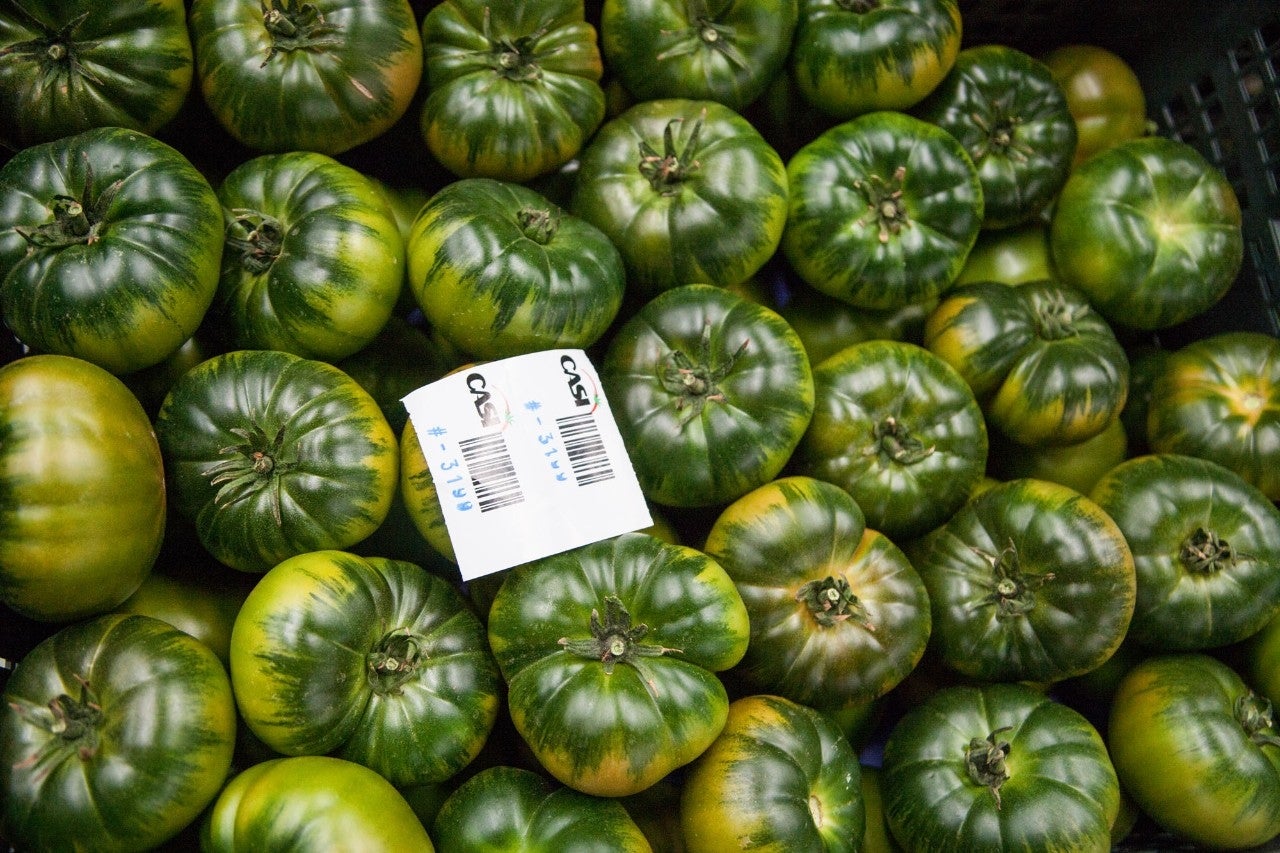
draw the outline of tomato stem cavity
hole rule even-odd
[[[389,633],[379,640],[366,656],[369,682],[374,691],[382,695],[399,695],[402,691],[402,686],[414,676],[423,656],[418,638],[402,627]]]
[[[889,457],[893,462],[904,465],[912,465],[922,461],[932,455],[936,449],[936,445],[927,445],[912,433],[910,429],[891,415],[873,426],[872,435],[875,444],[868,453],[881,453]]]
[[[26,41],[16,42],[0,50],[0,59],[13,55],[29,61],[42,60],[45,66],[56,66],[44,69],[43,74],[55,73],[81,77],[98,86],[104,85],[102,80],[79,62],[76,43],[77,33],[80,27],[90,15],[90,11],[86,11],[74,17],[60,28],[55,30],[32,14],[21,4],[16,2],[11,4],[31,29],[39,31],[40,35]]]
[[[836,0],[838,6],[847,11],[859,14],[866,14],[879,9],[882,5],[882,0]]]
[[[1237,556],[1232,546],[1214,532],[1198,526],[1182,544],[1179,553],[1179,559],[1186,570],[1193,574],[1206,575],[1213,574],[1231,567],[1236,563]]]
[[[568,652],[582,657],[601,661],[606,674],[611,674],[619,661],[645,671],[640,664],[643,658],[660,656],[681,650],[642,641],[649,629],[646,624],[633,625],[631,616],[617,595],[610,594],[604,598],[605,612],[602,620],[598,609],[593,608],[590,618],[590,637],[573,639],[566,637],[558,639],[559,644]],[[646,676],[646,680],[652,689],[652,680]]]
[[[277,5],[272,6],[269,0],[260,0],[264,26],[272,40],[270,49],[259,67],[264,67],[279,53],[297,50],[320,51],[341,46],[343,42],[335,25],[328,23],[317,5],[297,0],[276,0]]]
[[[1052,296],[1035,307],[1034,320],[1038,335],[1043,339],[1051,341],[1062,340],[1079,334],[1075,324],[1079,316],[1076,308],[1070,305],[1061,293],[1055,291]]]
[[[79,198],[67,195],[55,195],[50,206],[54,216],[53,220],[33,228],[15,227],[15,231],[33,248],[61,248],[74,245],[90,245],[98,240],[105,215],[122,185],[122,180],[113,181],[100,194],[95,194],[93,168],[86,151],[84,159],[85,183]]]
[[[1234,710],[1235,716],[1252,742],[1260,745],[1268,745],[1280,747],[1280,735],[1274,730],[1273,705],[1267,698],[1257,695],[1251,690],[1236,699]]]
[[[976,737],[972,738],[965,752],[966,769],[971,780],[975,783],[987,788],[993,795],[998,810],[1002,807],[1000,786],[1011,777],[1006,765],[1006,759],[1011,750],[1011,743],[997,739],[1001,733],[1011,730],[1013,726],[1003,726],[990,733],[985,739]]]
[[[246,209],[235,209],[226,229],[225,243],[228,249],[239,253],[242,266],[252,274],[259,275],[269,270],[281,253],[284,233],[279,221],[265,214]]]
[[[977,112],[970,114],[970,120],[982,132],[983,136],[970,152],[972,160],[977,164],[990,155],[1002,156],[1016,163],[1026,163],[1035,150],[1020,139],[1016,129],[1023,121],[1020,117],[1012,114],[1011,102],[1013,97],[1011,93],[992,107],[992,114],[989,118]]]
[[[652,189],[661,195],[670,196],[678,193],[681,183],[700,169],[700,164],[696,157],[706,113],[703,109],[682,149],[678,149],[675,140],[674,127],[685,119],[675,118],[667,123],[663,132],[663,150],[660,155],[645,139],[639,142],[640,159],[638,166],[640,172],[649,182]]]
[[[846,578],[829,576],[823,579],[809,581],[800,587],[795,596],[796,600],[804,603],[815,620],[823,627],[832,627],[846,621],[851,621],[872,632],[876,630],[865,607],[853,592]]]
[[[1019,552],[1011,539],[1007,546],[996,555],[970,545],[970,550],[984,560],[992,569],[992,579],[981,584],[991,592],[972,605],[971,609],[990,605],[995,607],[997,619],[1007,619],[1026,614],[1035,608],[1035,591],[1056,576],[1051,572],[1036,574],[1021,571]]]
[[[661,62],[674,57],[691,55],[703,49],[717,50],[729,64],[739,69],[749,68],[749,62],[735,44],[736,30],[733,26],[717,22],[710,13],[705,0],[686,0],[686,16],[690,22],[690,26],[677,30],[662,30],[660,34],[664,37],[676,36],[679,40],[674,46],[657,54],[654,59]]]
[[[888,180],[875,173],[868,175],[867,180],[855,180],[852,185],[866,196],[868,203],[867,215],[858,220],[858,225],[874,224],[878,232],[878,238],[881,243],[887,243],[891,236],[895,236],[904,228],[908,227],[912,224],[903,201],[903,186],[906,174],[905,166],[898,166]]]
[[[517,211],[517,222],[524,236],[541,245],[546,245],[551,241],[560,226],[561,218],[557,210],[527,207]]]
[[[236,427],[229,430],[243,440],[220,449],[219,453],[227,458],[206,468],[202,473],[210,478],[210,485],[220,486],[213,502],[220,508],[260,491],[269,487],[273,519],[277,526],[282,526],[282,510],[281,506],[282,476],[296,465],[296,460],[282,459],[286,426],[281,425],[269,440],[263,427],[255,425],[247,429]]]
[[[732,371],[737,360],[749,346],[749,339],[744,339],[740,346],[724,360],[717,363],[713,356],[711,344],[711,325],[709,321],[704,323],[696,357],[692,358],[681,350],[672,350],[659,369],[659,378],[665,390],[675,396],[676,411],[682,411],[686,406],[690,407],[690,413],[680,424],[685,424],[699,416],[706,403],[710,401],[722,402],[726,399],[718,384]]]
[[[76,676],[81,687],[79,699],[66,694],[60,694],[43,707],[13,702],[9,705],[23,720],[56,736],[21,763],[25,766],[34,767],[41,763],[50,752],[60,752],[69,747],[84,761],[95,755],[99,744],[99,728],[103,715],[102,709],[85,678]]]
[[[504,78],[517,82],[534,82],[542,78],[542,70],[538,62],[537,42],[549,31],[550,24],[545,24],[535,31],[515,38],[509,36],[493,37],[490,7],[486,6],[483,11],[482,28],[482,36],[489,45],[487,51],[492,69]]]

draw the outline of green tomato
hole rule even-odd
[[[981,232],[954,284],[959,285],[983,281],[996,281],[1011,285],[1054,278],[1047,226],[1043,221],[1035,220],[1025,224],[1006,229],[988,229]]]
[[[1244,673],[1249,683],[1257,689],[1260,694],[1275,704],[1280,704],[1280,614],[1276,615],[1259,631],[1250,638],[1245,646],[1246,658]]]
[[[197,329],[214,297],[223,242],[220,209],[215,192],[201,173],[176,149],[142,133],[106,126],[22,149],[0,168],[0,313],[17,336],[36,351],[77,356],[119,375],[154,365],[182,346]]]
[[[109,611],[130,596],[150,573],[161,547],[167,518],[164,464],[156,436],[140,403],[118,377],[89,362],[61,354],[22,357],[0,368],[0,551],[0,601],[22,615],[42,621],[66,622]]]
[[[1105,853],[1111,849],[1110,829],[1119,812],[1121,795],[1116,769],[1100,734],[1080,713],[1022,684],[992,684],[984,686],[957,685],[942,688],[906,712],[894,725],[885,744],[880,782],[887,820],[895,840],[906,850],[964,853],[979,850],[1050,850],[1074,853]]]
[[[508,702],[514,726],[542,767],[563,784],[588,794],[613,797],[636,794],[700,755],[724,728],[729,700],[726,689],[716,674],[739,663],[748,645],[748,616],[742,600],[724,569],[704,552],[633,532],[524,564],[506,574],[488,613],[489,642],[508,685]]]
[[[724,730],[691,767],[683,784],[680,808],[686,848],[691,853],[710,853],[746,849],[768,853],[860,851],[866,817],[857,755],[834,722],[808,706],[778,696],[754,695],[736,699],[730,706]]]
[[[995,434],[989,454],[989,470],[996,478],[1006,480],[1030,477],[1061,484],[1087,495],[1098,480],[1112,468],[1125,460],[1129,454],[1129,443],[1123,420],[1118,417],[1094,437],[1073,444],[1029,447]]]
[[[155,848],[190,825],[219,792],[231,766],[236,726],[235,706],[225,668],[204,644],[158,619],[136,615],[108,614],[67,626],[43,641],[18,663],[5,686],[0,714],[0,835],[21,850],[65,850],[138,851]]]
[[[887,309],[925,301],[940,295],[955,280],[976,240],[983,218],[983,193],[977,169],[960,143],[942,128],[902,113],[878,110],[830,128],[796,152],[786,166],[791,197],[781,247],[788,261],[805,282],[822,292],[860,308]]]
[[[1114,52],[1095,44],[1068,44],[1050,50],[1041,59],[1061,88],[1077,128],[1078,140],[1073,164],[1077,165],[1096,153],[1123,141],[1145,135],[1147,128],[1146,99],[1141,81],[1126,61]]]

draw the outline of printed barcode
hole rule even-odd
[[[557,418],[557,425],[577,483],[580,486],[611,479],[615,476],[593,415],[587,413]]]
[[[524,498],[519,483],[504,437],[500,433],[461,440],[459,446],[469,474],[480,511],[484,512],[523,502]]]

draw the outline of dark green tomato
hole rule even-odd
[[[285,755],[330,754],[371,767],[398,787],[441,781],[452,777],[477,756],[497,718],[501,680],[487,645],[484,626],[449,582],[411,563],[334,551],[316,551],[289,558],[265,573],[244,602],[232,631],[230,670],[238,706],[247,725],[268,746]]]
[[[875,699],[891,690],[913,669],[923,655],[930,630],[928,598],[923,583],[902,552],[881,533],[865,529],[863,512],[845,490],[829,483],[800,475],[775,479],[730,504],[713,523],[703,549],[727,570],[747,608],[752,632],[747,652],[737,671],[757,690],[776,694],[824,711]]]
[[[428,149],[449,170],[462,177],[483,177],[524,182],[554,170],[574,157],[605,117],[605,95],[599,83],[604,70],[594,27],[585,21],[584,0],[543,0],[537,3],[495,3],[490,0],[443,0],[426,14],[422,24],[426,93],[419,124]]]
[[[62,355],[37,355],[20,358],[0,368],[0,601],[22,615],[39,621],[66,622],[105,612],[128,598],[149,574],[159,552],[166,525],[165,471],[156,436],[142,407],[119,378],[86,361]]]
[[[432,824],[432,837],[441,850],[456,853],[487,853],[500,850],[512,853],[585,853],[592,850],[606,850],[618,853],[650,853],[651,845],[620,801],[590,796],[559,784],[530,770],[509,766],[493,766],[480,771],[458,787],[444,803]]]
[[[1243,673],[1249,683],[1274,704],[1280,704],[1280,613],[1249,639],[1245,648],[1245,665]]]
[[[927,587],[933,615],[932,635],[940,660],[953,671],[980,680],[1050,682],[1087,673],[1108,659],[1123,640],[1134,612],[1136,585],[1134,559],[1121,530],[1098,504],[1066,486],[1034,479],[1019,479],[998,484],[979,493],[942,527],[927,537],[912,561]]]
[[[786,221],[788,185],[785,167],[779,155],[739,113],[711,100],[673,98],[640,102],[604,125],[585,148],[571,207],[574,212],[604,231],[623,253],[629,287],[646,294],[694,283],[732,286],[754,275],[776,252]]]
[[[350,547],[376,530],[388,513],[397,486],[399,446],[376,401],[351,378],[332,365],[277,351],[241,350],[212,357],[178,378],[155,419],[171,497],[178,514],[195,523],[200,541],[220,562],[243,571],[262,573],[288,557],[315,550]]]
[[[1188,144],[1154,136],[1124,141],[1090,158],[1071,173],[1055,204],[1050,230],[1050,243],[1054,266],[1063,281],[1083,291],[1099,311],[1115,324],[1145,330],[1160,330],[1194,317],[1216,303],[1231,286],[1243,260],[1242,216],[1239,202],[1227,178]]]
[[[702,754],[724,727],[728,705],[727,691],[716,674],[740,662],[749,642],[748,616],[742,600],[724,569],[703,552],[632,532],[510,569],[492,602],[488,621],[489,643],[507,681],[510,713],[515,727],[542,766],[562,783],[588,794],[615,797],[637,793]]]
[[[608,67],[638,101],[675,97],[713,100],[739,111],[754,101],[785,66],[797,20],[797,0],[605,0],[601,20],[601,44]]]
[[[1189,651],[1219,647],[1242,640],[1259,631],[1280,609],[1280,510],[1259,490],[1216,462],[1175,454],[1146,455],[1119,464],[1099,481],[1090,495],[1118,524],[1132,551],[1137,573],[1137,600],[1128,635],[1152,650]]]
[[[1077,291],[1050,280],[1011,286],[995,282],[979,282],[952,288],[926,320],[924,341],[927,348],[958,371],[974,391],[990,424],[1019,443],[1034,447],[1076,444],[1097,436],[1118,419],[1129,392],[1128,356],[1106,320]]]
[[[427,832],[404,797],[387,780],[365,766],[325,755],[274,758],[253,765],[232,777],[200,824],[200,849],[206,853],[255,853],[268,850],[332,851],[350,848],[353,844],[370,853],[432,853],[435,849]]]
[[[145,616],[112,614],[69,625],[42,642],[17,664],[7,683],[0,708],[0,835],[19,849],[124,851],[153,849],[191,823],[220,790],[231,765],[236,726],[235,705],[225,669],[208,647],[162,621]]]
[[[113,612],[150,616],[161,620],[190,635],[209,647],[225,666],[229,665],[231,634],[235,619],[251,587],[246,580],[252,577],[225,572],[212,558],[207,558],[207,565],[198,565],[186,572],[159,563],[132,595],[116,608]]]
[[[860,851],[866,816],[861,794],[860,766],[855,752],[833,721],[809,707],[775,695],[752,695],[733,701],[723,731],[691,768],[682,788],[681,819],[688,853],[718,853],[722,851],[748,849],[762,853],[828,853]]]
[[[449,561],[456,564],[457,560],[447,528],[434,479],[412,421],[407,419],[400,438],[399,491],[407,512],[414,527],[431,548]]]
[[[401,401],[407,394],[444,376],[451,366],[451,359],[431,337],[399,315],[392,315],[377,336],[366,346],[336,365],[373,396],[394,432],[399,436],[408,421],[408,413]]]
[[[960,273],[955,280],[955,285],[984,281],[995,281],[1007,284],[1020,284],[1054,278],[1046,224],[1038,219],[1017,227],[997,230],[985,230],[980,233]]]
[[[626,281],[622,257],[612,242],[594,225],[568,213],[533,190],[515,183],[474,177],[449,183],[426,202],[413,224],[408,243],[409,285],[428,322],[459,349],[483,361],[560,347],[583,348],[593,345],[612,323],[621,305]]]
[[[847,347],[814,367],[815,407],[813,418],[794,456],[793,470],[837,485],[849,493],[863,510],[869,526],[895,539],[920,535],[948,519],[969,497],[984,474],[988,451],[988,432],[977,400],[961,376],[941,359],[916,344],[897,341],[867,341]]]
[[[1152,384],[1146,427],[1147,441],[1154,452],[1183,454],[1213,460],[1236,472],[1274,501],[1280,500],[1280,339],[1259,333],[1225,332],[1196,340],[1168,354]]]
[[[828,113],[845,119],[877,110],[905,110],[920,101],[942,81],[955,62],[960,47],[962,30],[961,14],[955,0],[800,0],[798,29],[790,58],[790,68],[800,91],[807,100]]]
[[[814,410],[813,373],[799,337],[775,311],[718,287],[700,284],[679,287],[658,295],[631,317],[609,340],[600,377],[645,496],[666,506],[691,507],[722,505],[771,480],[782,470],[804,433]]]
[[[788,260],[803,280],[820,291],[861,308],[890,309],[935,298],[954,282],[977,238],[983,217],[983,194],[976,167],[954,137],[936,126],[898,112],[874,112],[833,127],[799,150],[786,166],[791,192],[787,222],[781,245]]]
[[[1137,664],[1123,678],[1111,703],[1107,741],[1121,784],[1141,810],[1161,826],[1194,843],[1217,849],[1243,849],[1265,844],[1280,835],[1280,735],[1270,702],[1250,690],[1235,671],[1219,660],[1203,654],[1183,653],[1151,657]]]
[[[405,247],[396,222],[380,191],[368,177],[322,153],[298,151],[257,156],[235,167],[217,190],[227,225],[218,291],[208,321],[225,337],[228,348],[281,350],[303,357],[333,362],[348,356],[368,345],[388,321],[401,291],[405,273]]]
[[[992,441],[988,459],[988,473],[998,479],[1005,480],[1030,477],[1062,484],[1088,495],[1096,482],[1113,467],[1128,458],[1128,437],[1122,419],[1116,418],[1096,436],[1074,444],[1031,447],[1017,443],[999,433],[992,434]]]
[[[962,50],[944,81],[912,113],[945,129],[960,141],[977,167],[985,201],[983,228],[1003,228],[1023,223],[1045,210],[1063,186],[1072,167],[1077,140],[1076,125],[1061,87],[1045,64],[1020,51],[1004,45],[983,45]]]
[[[215,192],[201,173],[179,151],[143,133],[108,126],[22,149],[0,168],[0,312],[17,337],[36,350],[80,357],[119,375],[156,364],[180,347],[198,328],[214,296],[223,242],[220,207]]]
[[[204,99],[220,124],[241,143],[260,152],[311,151],[336,155],[383,134],[406,112],[422,76],[422,46],[416,18],[407,0],[194,0],[190,3],[189,26],[195,51],[196,71]]]
[[[1031,688],[1015,684],[944,687],[913,707],[893,726],[885,745],[880,782],[887,819],[895,840],[908,850],[966,853],[973,851],[1020,850],[1105,853],[1111,849],[1110,829],[1119,812],[1121,795],[1118,779],[1102,737],[1083,715]]]
[[[187,28],[185,6],[180,0],[132,0],[120,3],[102,3],[91,0],[19,0],[0,10],[0,138],[15,150],[103,126],[118,126],[153,134],[176,116],[190,91],[193,75],[193,52]]]

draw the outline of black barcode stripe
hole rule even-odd
[[[519,483],[504,437],[500,435],[489,435],[460,440],[459,446],[468,471],[480,511],[483,512],[522,502],[524,498]]]
[[[600,436],[596,421],[590,413],[557,418],[557,425],[578,486],[613,479],[614,475],[604,443]]]

